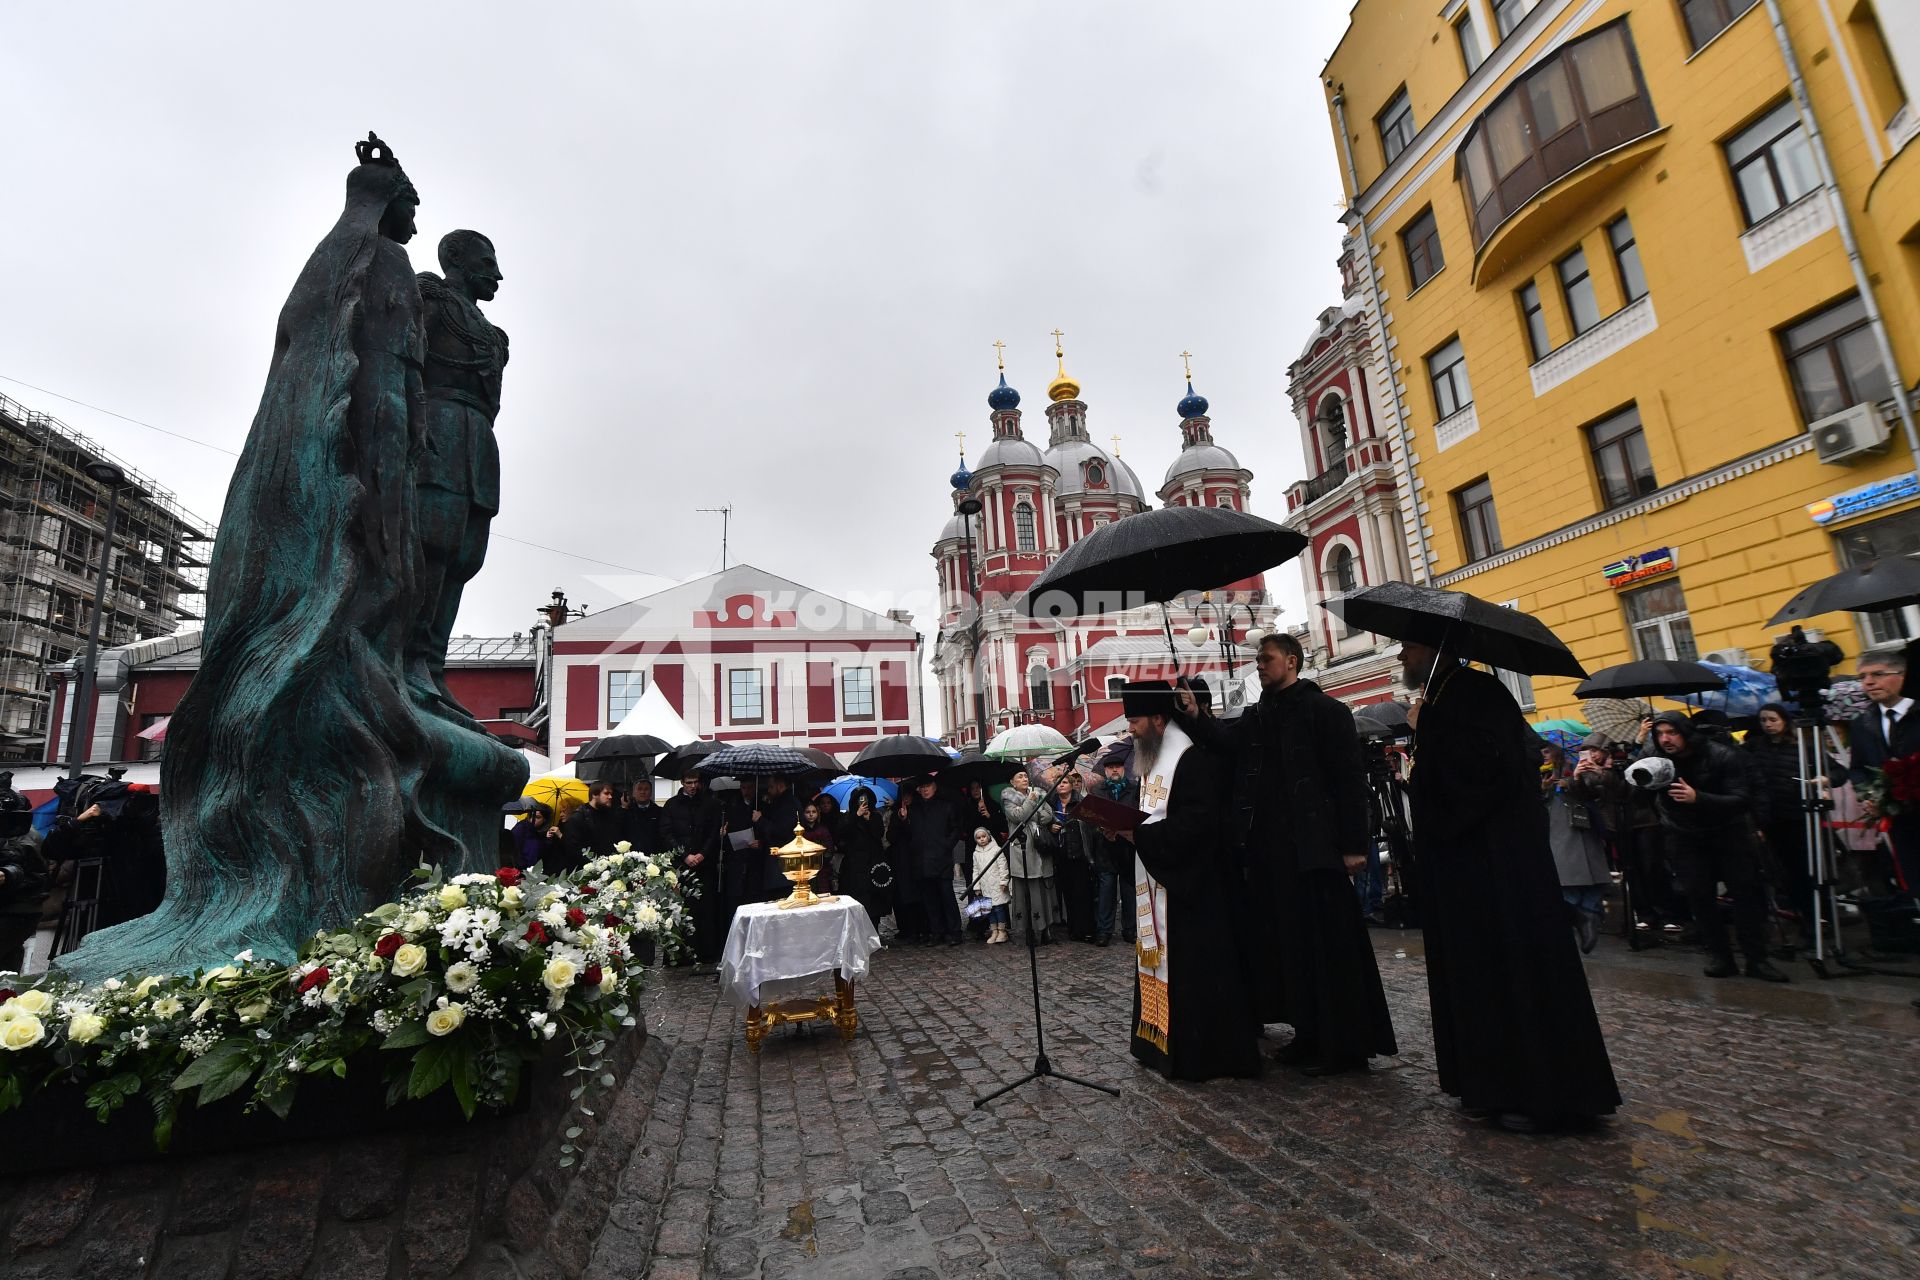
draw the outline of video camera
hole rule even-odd
[[[1844,656],[1839,647],[1829,640],[1809,640],[1801,626],[1795,624],[1787,636],[1776,637],[1770,652],[1770,663],[1780,694],[1810,713],[1818,711],[1831,682],[1831,672]]]

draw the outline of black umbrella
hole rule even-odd
[[[1575,688],[1575,696],[1581,698],[1644,698],[1656,696],[1675,696],[1726,689],[1726,679],[1705,666],[1695,662],[1668,660],[1641,660],[1616,665],[1598,670]]]
[[[1214,589],[1257,575],[1295,557],[1308,545],[1304,536],[1265,519],[1223,507],[1173,506],[1136,514],[1094,529],[1060,556],[1016,602],[1017,609],[1033,617],[1054,619],[1124,611],[1151,602],[1165,603],[1185,593]]]
[[[1575,655],[1544,624],[1530,615],[1462,593],[1401,582],[1389,582],[1325,601],[1327,607],[1353,627],[1397,639],[1429,645],[1457,658],[1479,661],[1504,670],[1537,675],[1586,676]]]
[[[847,772],[846,768],[836,757],[822,750],[810,747],[794,748],[801,755],[813,762],[817,769],[829,772],[832,776],[838,776]]]
[[[712,740],[699,740],[673,748],[655,762],[654,769],[656,776],[674,778],[685,777],[702,760],[722,749],[726,744]]]
[[[1015,773],[1022,771],[1024,767],[1020,762],[992,760],[975,750],[967,750],[958,758],[938,768],[941,781],[964,784],[976,782],[991,785],[1008,782]]]
[[[1407,704],[1392,700],[1366,704],[1354,710],[1353,715],[1356,727],[1363,738],[1387,738],[1405,736],[1411,733]]]
[[[1920,561],[1903,555],[1868,562],[1822,579],[1799,591],[1768,622],[1769,626],[1798,621],[1828,612],[1872,612],[1920,602]]]
[[[846,772],[862,776],[893,779],[931,773],[947,766],[952,759],[945,750],[925,738],[908,735],[892,735],[878,740],[864,748],[846,768]]]
[[[601,762],[619,760],[635,760],[661,756],[672,750],[672,745],[653,735],[615,735],[596,739],[584,745],[574,756],[575,762]]]
[[[709,755],[697,764],[697,772],[705,776],[756,777],[797,777],[819,771],[819,766],[794,748],[764,743],[742,743],[728,745]]]

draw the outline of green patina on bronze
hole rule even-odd
[[[419,197],[389,148],[369,134],[348,177],[345,211],[308,261],[281,312],[266,387],[228,494],[211,563],[201,666],[172,720],[162,764],[162,807],[169,872],[166,898],[154,914],[92,935],[58,965],[88,981],[123,973],[180,972],[223,963],[240,950],[287,961],[316,929],[345,923],[389,898],[418,863],[437,863],[451,873],[495,866],[499,806],[523,787],[528,769],[518,752],[488,736],[444,688],[445,650],[462,590],[484,560],[487,524],[498,505],[498,460],[492,433],[507,342],[476,307],[500,282],[491,244],[473,232],[450,234],[440,251],[447,278],[416,277],[406,251]]]

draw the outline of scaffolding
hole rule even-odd
[[[84,468],[104,460],[122,468],[127,478],[113,539],[101,639],[103,649],[165,635],[202,616],[214,526],[185,510],[170,491],[65,424],[0,394],[0,760],[43,760],[51,705],[47,668],[71,660],[85,644],[101,556],[107,492]]]

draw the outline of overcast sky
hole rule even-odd
[[[906,603],[926,629],[934,577],[928,548],[946,517],[957,430],[975,459],[985,444],[996,337],[1039,443],[1057,325],[1098,441],[1111,435],[1151,490],[1177,452],[1182,349],[1212,406],[1216,438],[1254,471],[1254,510],[1278,519],[1302,467],[1284,376],[1320,309],[1338,302],[1339,174],[1316,75],[1346,21],[1342,0],[992,3],[359,4],[9,5],[0,20],[0,100],[8,123],[0,286],[0,389],[61,418],[174,489],[188,509],[217,520],[233,459],[22,386],[21,382],[238,452],[262,388],[276,315],[302,263],[339,213],[352,142],[374,128],[394,147],[422,196],[414,264],[428,270],[443,232],[471,226],[494,238],[506,280],[488,312],[513,338],[498,432],[505,471],[502,515],[487,566],[467,592],[459,630],[490,635],[524,629],[555,586],[596,610],[719,567],[720,519],[694,509],[733,503],[732,557],[865,604]],[[1299,621],[1298,569],[1278,574]],[[627,574],[528,541],[658,576]]]

